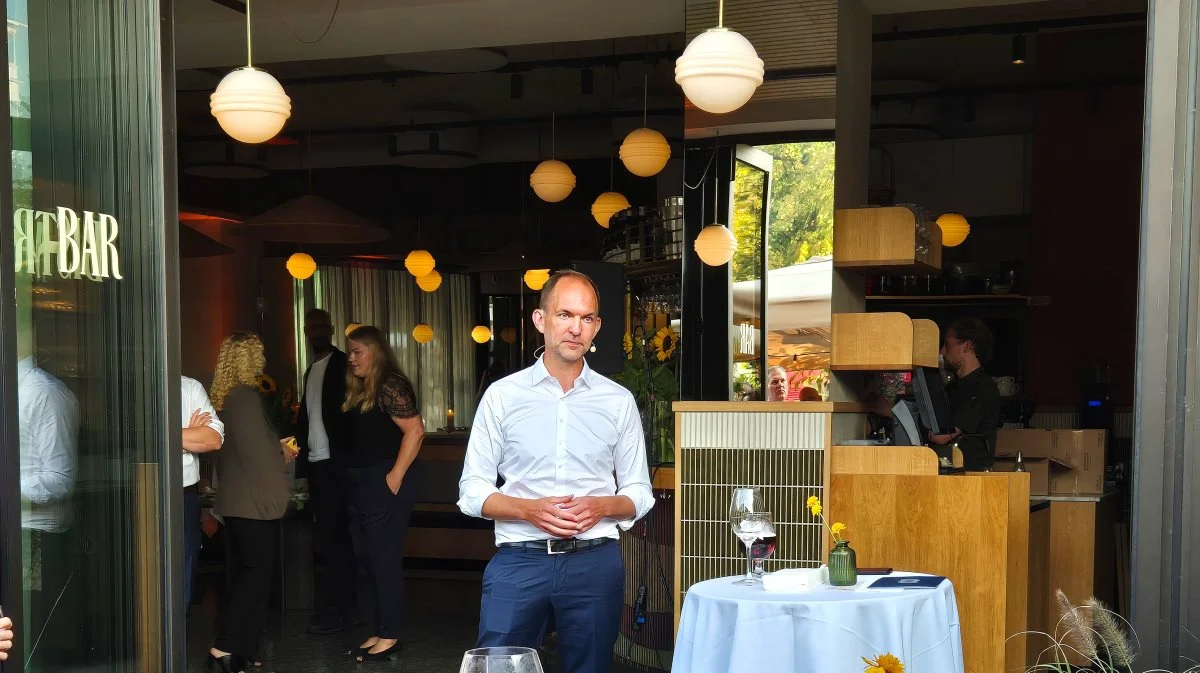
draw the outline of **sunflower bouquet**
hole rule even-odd
[[[294,389],[286,388],[281,391],[272,377],[265,373],[260,377],[258,390],[263,402],[265,411],[275,431],[282,436],[289,435],[292,431],[292,427],[298,407],[295,403],[296,399]]]
[[[654,464],[672,463],[674,459],[674,426],[671,403],[680,397],[675,365],[679,336],[673,328],[665,327],[656,331],[647,339],[647,333],[639,328],[632,334],[626,333],[623,338],[625,358],[623,371],[613,378],[632,392],[642,416],[650,462]]]

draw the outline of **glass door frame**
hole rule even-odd
[[[146,37],[146,49],[158,52],[157,68],[140,74],[158,81],[159,95],[156,102],[161,132],[154,138],[153,150],[162,157],[162,174],[146,176],[154,181],[146,188],[162,188],[161,213],[155,207],[154,218],[163,229],[153,250],[137,250],[137,254],[157,256],[162,262],[162,274],[141,281],[157,295],[159,305],[152,307],[160,318],[155,327],[162,336],[162,388],[158,391],[165,403],[166,427],[158,428],[159,436],[147,459],[157,459],[161,469],[156,489],[160,526],[156,533],[160,563],[156,604],[146,607],[158,613],[136,617],[137,621],[156,621],[162,637],[154,659],[140,662],[145,671],[186,671],[185,626],[182,581],[183,553],[182,518],[183,514],[181,430],[169,421],[181,418],[179,273],[175,82],[174,71],[173,0],[134,0],[146,3],[146,11],[157,11],[156,32]],[[0,367],[0,467],[6,477],[0,479],[0,605],[18,628],[8,660],[0,667],[5,673],[24,673],[29,634],[19,631],[24,609],[20,476],[20,437],[16,363],[17,320],[14,245],[13,188],[11,158],[0,162],[0,232],[11,244],[0,245],[0,360],[9,366]],[[0,134],[0,149],[6,157],[12,157],[12,118],[9,114],[5,133]],[[6,31],[4,64],[11,61]]]
[[[768,252],[769,248],[768,231],[770,216],[773,157],[765,152],[749,145],[741,144],[735,146],[733,179],[729,183],[730,190],[736,190],[736,163],[742,163],[764,174],[761,197],[763,205],[759,225],[759,248],[757,256],[761,269],[758,313],[760,320],[758,340],[760,371],[760,386],[765,401],[766,397],[767,371],[769,366],[768,341]],[[727,219],[732,228],[735,209],[731,195]]]

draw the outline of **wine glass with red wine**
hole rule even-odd
[[[750,544],[749,555],[753,563],[753,575],[760,581],[764,573],[764,562],[776,551],[777,541],[776,534],[771,513],[763,512],[763,527],[758,538],[754,539]],[[741,543],[742,552],[746,552],[746,543]]]

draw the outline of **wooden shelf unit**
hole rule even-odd
[[[909,270],[921,273],[940,272],[942,260],[941,229],[934,222],[929,223],[931,254],[927,260],[917,259],[917,215],[907,207],[874,207],[834,210],[834,233],[833,264],[835,268],[849,268],[868,272]]]
[[[832,315],[831,369],[837,371],[906,371],[918,366],[937,367],[940,341],[940,330],[934,321],[920,319],[914,320],[902,313],[840,313]]]

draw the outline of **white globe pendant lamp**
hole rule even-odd
[[[693,244],[694,250],[703,263],[709,266],[719,266],[729,263],[737,250],[738,242],[732,231],[719,223],[719,206],[720,180],[719,171],[714,167],[714,183],[713,187],[714,205],[714,223],[707,226],[700,232]]]
[[[531,174],[529,181],[536,195],[544,201],[553,203],[562,201],[570,194],[576,184],[576,177],[568,165],[553,158],[555,153],[555,117],[552,113],[551,158],[540,163]]]
[[[268,73],[252,66],[251,0],[246,1],[247,41],[247,66],[233,70],[223,78],[210,97],[210,111],[224,131],[233,139],[248,144],[262,143],[276,136],[282,129],[291,113],[291,101],[280,83]]]
[[[675,78],[689,100],[698,108],[709,113],[720,114],[731,112],[743,106],[763,82],[764,65],[750,42],[742,35],[723,26],[723,0],[718,0],[718,26],[696,36],[688,45],[676,61]]]

